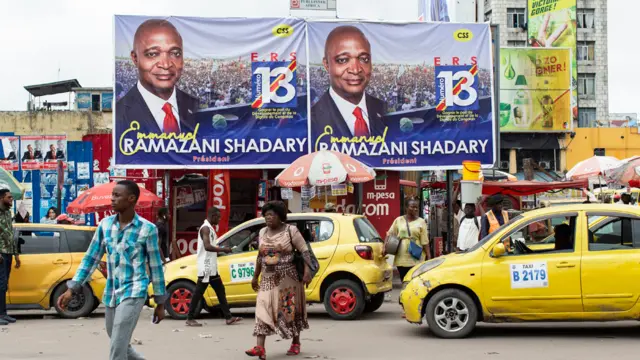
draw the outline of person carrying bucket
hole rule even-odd
[[[481,238],[483,238],[489,234],[493,233],[501,226],[509,221],[508,214],[503,208],[502,204],[503,202],[503,196],[499,194],[489,197],[488,203],[490,210],[484,215],[482,219],[482,223]],[[508,249],[510,248],[509,244],[510,240],[507,238],[505,241],[505,248]]]

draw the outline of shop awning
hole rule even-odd
[[[583,189],[588,188],[588,180],[578,180],[576,181],[553,181],[549,182],[529,181],[502,182],[494,181],[485,181],[483,184],[483,195],[489,195],[499,194],[517,196],[526,196],[550,191],[554,191],[568,189]],[[422,183],[423,188],[427,187],[437,189],[446,189],[446,182],[437,182],[433,183],[424,181]],[[406,186],[416,187],[416,183],[411,181],[401,180],[399,184]]]

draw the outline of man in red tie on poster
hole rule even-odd
[[[365,93],[370,80],[372,70],[371,47],[369,41],[361,30],[354,26],[338,26],[330,32],[325,43],[323,64],[330,76],[330,88],[311,109],[311,117],[312,137],[315,138],[327,131],[330,125],[332,136],[340,137],[344,136],[348,137],[373,136],[382,135],[385,129],[383,118],[386,106],[383,101]]]
[[[195,125],[194,116],[199,104],[199,100],[176,88],[176,84],[180,79],[184,66],[182,38],[173,24],[163,19],[151,19],[142,23],[135,32],[133,49],[130,55],[138,70],[138,84],[132,88],[116,104],[116,126],[119,132],[128,129],[134,120],[140,124],[139,133],[179,133],[192,131]]]

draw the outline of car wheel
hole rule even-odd
[[[94,305],[91,312],[93,312],[100,306],[101,302],[100,300],[94,297]]]
[[[56,311],[62,318],[73,319],[80,317],[85,317],[93,311],[96,301],[91,289],[87,285],[83,285],[81,291],[75,293],[65,309],[63,310],[57,306],[58,299],[67,289],[67,285],[63,284],[55,289],[53,297],[53,303]]]
[[[365,306],[365,300],[362,288],[355,282],[351,280],[338,280],[330,285],[325,292],[324,297],[324,305],[326,310],[333,319],[340,320],[352,320],[357,318],[363,313]]]
[[[450,339],[463,338],[467,336],[474,330],[477,320],[477,306],[471,297],[463,291],[456,289],[446,289],[437,293],[431,298],[427,304],[426,313],[426,320],[430,330],[438,337]]]
[[[168,291],[169,297],[165,306],[165,307],[171,318],[178,320],[186,320],[192,298],[195,293],[196,286],[192,282],[186,281],[179,281],[169,286]],[[195,315],[198,316],[202,309],[202,302],[195,311]]]
[[[372,295],[370,299],[366,301],[364,311],[365,313],[369,313],[374,312],[380,308],[384,302],[385,297],[385,293],[381,293],[373,295]]]

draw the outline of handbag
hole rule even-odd
[[[406,224],[409,237],[407,240],[409,241],[409,245],[408,249],[410,254],[414,259],[419,260],[420,260],[421,256],[422,256],[423,248],[415,242],[411,240],[411,233],[408,221],[409,220],[405,217]]]
[[[305,261],[303,256],[301,252],[297,250],[293,245],[292,247],[294,248],[293,255],[293,264],[295,265],[298,276],[298,280],[301,282],[303,281],[305,265]],[[309,264],[310,273],[312,280],[317,273],[319,269],[319,264],[317,259],[313,251],[309,242],[305,240],[309,252],[310,260],[311,264]],[[290,226],[291,225],[287,225],[287,229],[289,236],[291,243],[292,241],[292,236]]]
[[[385,254],[396,255],[398,251],[400,242],[400,240],[397,236],[393,235],[389,235],[386,240],[384,246],[385,244]]]

